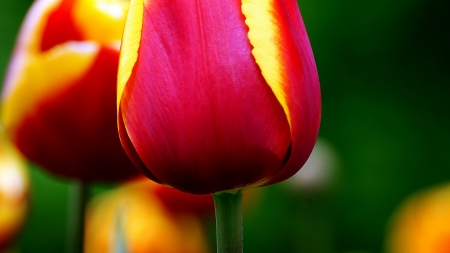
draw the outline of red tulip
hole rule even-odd
[[[26,157],[57,175],[89,181],[98,181],[121,180],[134,175],[137,171],[124,152],[117,134],[117,125],[115,100],[116,96],[116,80],[119,57],[119,46],[128,7],[127,1],[92,0],[36,0],[28,13],[20,33],[8,72],[2,99],[2,122],[14,142]]]
[[[190,193],[201,194],[255,187],[277,183],[294,175],[306,161],[316,141],[320,122],[321,104],[319,80],[311,48],[296,0],[201,0],[197,1],[177,0],[132,0],[125,27],[119,69],[118,92],[118,113],[119,133],[126,151],[143,173],[152,180]]]

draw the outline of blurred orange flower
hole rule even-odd
[[[13,141],[27,158],[43,167],[56,175],[88,181],[101,181],[122,180],[137,173],[123,150],[117,133],[116,112],[116,82],[119,54],[119,47],[128,6],[128,1],[120,0],[36,0],[25,18],[6,77],[1,104],[1,120]]]
[[[400,207],[393,217],[391,222],[387,240],[387,252],[392,253],[446,253],[450,252],[450,184],[448,183],[415,194],[407,199]]]
[[[140,176],[126,183],[121,187],[126,187],[135,189],[144,193],[145,192],[153,197],[157,197],[161,202],[170,212],[183,214],[184,213],[193,214],[201,218],[208,217],[213,217],[215,211],[213,198],[211,194],[197,195],[183,192],[174,188],[159,184],[149,179],[144,176]],[[257,188],[253,189],[249,189],[243,197],[243,206],[245,212],[255,205],[258,200],[261,196],[261,189]]]
[[[132,188],[138,191],[151,195],[152,198],[157,197],[162,204],[171,212],[175,213],[184,213],[193,214],[200,217],[214,215],[214,204],[212,195],[208,194],[202,195],[196,195],[183,192],[176,189],[153,182],[144,176],[141,176],[127,182],[122,187]]]
[[[29,203],[28,204],[29,181],[26,164],[23,158],[7,140],[3,135],[0,138],[0,251],[4,250],[12,241],[21,229],[26,217]]]
[[[85,253],[95,253],[112,252],[117,246],[117,242],[122,238],[118,238],[120,234],[124,235],[124,244],[127,252],[132,253],[147,253],[151,252],[166,253],[204,253],[209,252],[208,246],[200,220],[197,216],[186,213],[172,212],[167,209],[157,196],[154,195],[135,184],[123,186],[111,191],[97,197],[89,204],[86,215],[85,240]],[[118,229],[123,229],[122,234]]]

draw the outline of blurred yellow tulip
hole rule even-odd
[[[200,220],[194,215],[170,212],[160,200],[158,197],[138,186],[134,185],[126,185],[94,198],[88,207],[86,215],[85,242],[84,253],[96,253],[119,252],[117,248],[119,241],[123,240],[126,249],[125,253],[204,253],[209,252],[208,246]],[[123,238],[119,237],[123,234]]]
[[[0,251],[4,250],[11,242],[19,232],[25,220],[28,208],[28,202],[29,180],[25,160],[8,141],[7,141],[3,135],[0,138]]]
[[[390,224],[386,245],[388,253],[446,253],[450,252],[450,182],[415,194],[407,199],[400,207],[393,217]]]

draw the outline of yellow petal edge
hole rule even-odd
[[[131,75],[134,66],[137,60],[138,56],[138,52],[140,44],[143,22],[144,0],[131,0],[122,40],[121,50],[120,55],[118,75],[117,92],[117,108],[119,109],[120,102],[122,95],[124,89],[127,82]]]
[[[248,37],[250,42],[253,47],[252,53],[257,63],[261,70],[263,76],[281,105],[283,108],[292,132],[292,127],[290,113],[287,103],[287,96],[285,92],[284,80],[285,80],[284,74],[285,72],[281,51],[279,47],[281,42],[279,25],[273,14],[275,12],[273,9],[273,0],[242,0],[242,4],[241,9],[246,19],[245,22],[249,29]]]

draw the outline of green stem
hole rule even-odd
[[[217,253],[243,253],[242,238],[242,192],[240,191],[234,194],[230,193],[217,193],[213,194],[216,217],[216,229],[217,249]]]
[[[84,230],[85,208],[88,200],[89,194],[89,188],[87,183],[80,181],[73,181],[70,186],[69,206],[68,213],[68,238],[67,253],[82,253],[84,244]]]

